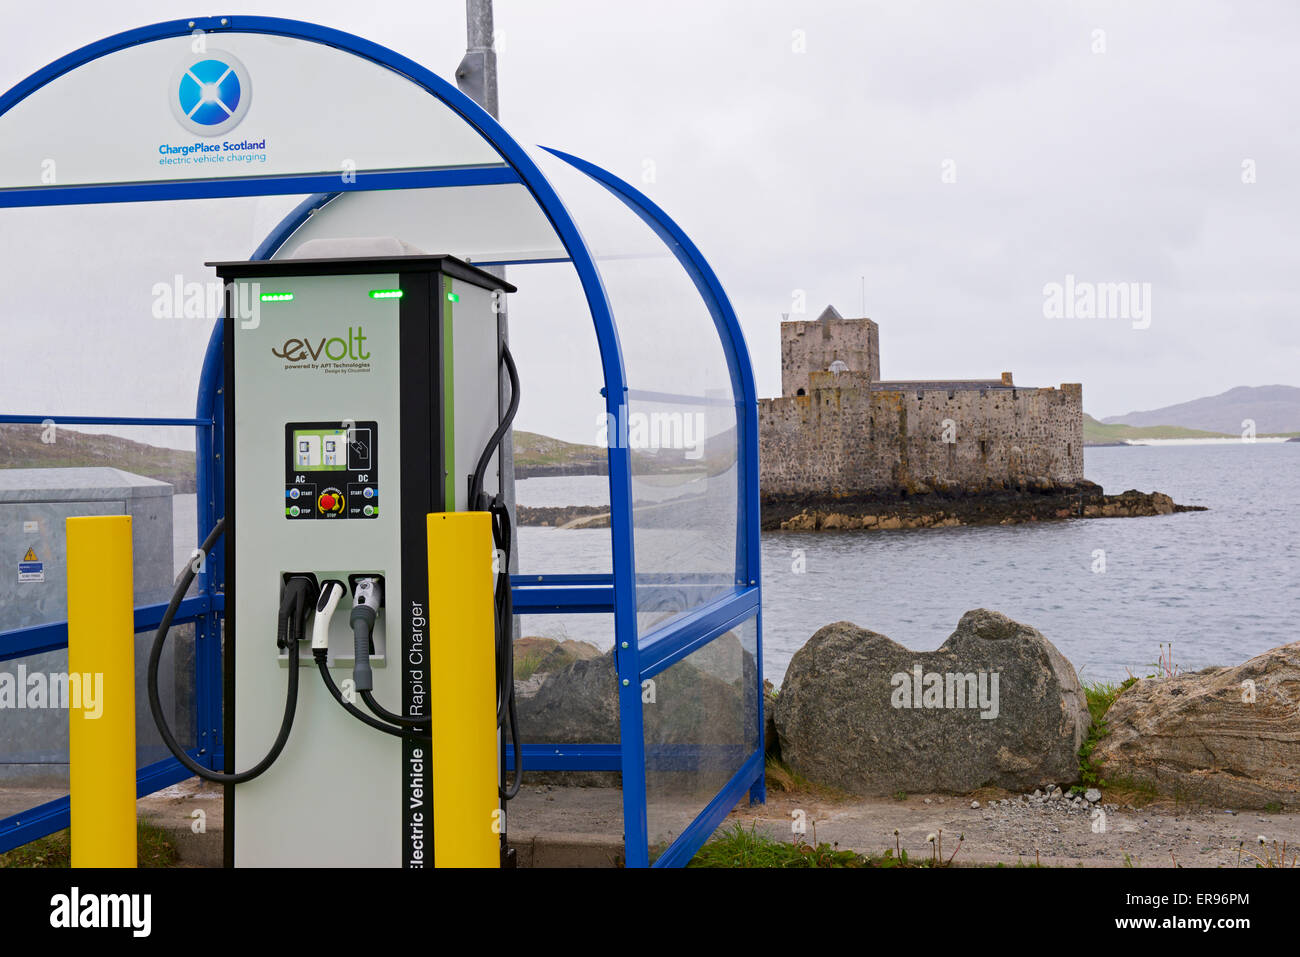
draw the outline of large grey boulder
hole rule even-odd
[[[1214,668],[1170,678],[1142,680],[1122,693],[1105,715],[1109,730],[1092,755],[1107,780],[1145,783],[1164,793],[1225,807],[1262,808],[1275,803],[1289,809],[1300,807],[1300,642],[1274,648],[1233,668]]]
[[[745,748],[744,755],[758,746],[756,667],[753,657],[734,633],[725,634],[655,676],[651,684],[642,689],[644,737],[650,762],[662,751],[665,766],[682,767],[684,762],[732,761],[729,747]],[[574,660],[555,671],[516,681],[516,704],[522,740],[549,743],[613,743],[619,740],[619,688],[613,650],[594,657]]]
[[[557,672],[536,674],[534,680],[516,683],[516,703],[520,732],[524,741],[544,743],[617,743],[619,739],[618,684],[613,651],[594,658],[575,661]]]
[[[888,638],[845,621],[824,626],[793,656],[778,698],[775,719],[783,759],[810,779],[860,794],[892,794],[900,791],[966,793],[987,785],[1025,791],[1047,782],[1071,782],[1079,779],[1078,752],[1091,722],[1086,700],[1074,668],[1042,634],[997,612],[979,609],[965,613],[951,637],[935,652],[912,652]]]

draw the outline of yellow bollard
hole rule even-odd
[[[131,516],[72,517],[66,520],[67,556],[71,862],[73,867],[136,867],[137,861],[134,634]]]
[[[431,758],[434,856],[435,867],[499,867],[500,813],[498,790],[497,710],[491,516],[487,512],[433,513],[427,517],[429,592],[428,616],[430,641],[429,672],[432,754]]]

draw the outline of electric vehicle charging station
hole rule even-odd
[[[339,684],[369,691],[406,718],[428,718],[428,607],[426,515],[466,507],[470,477],[500,420],[496,320],[499,297],[515,287],[450,257],[410,256],[391,259],[331,258],[212,264],[227,287],[227,315],[242,318],[225,324],[226,387],[226,750],[228,770],[247,767],[271,747],[281,716],[288,652],[277,648],[275,624],[286,584],[294,576],[344,584],[331,616],[316,609],[312,649],[323,643]],[[431,765],[416,739],[389,737],[363,725],[324,694],[300,696],[296,723],[310,730],[291,737],[270,775],[227,787],[225,837],[233,865],[318,865],[392,866],[421,857],[425,815],[412,818],[432,791]],[[350,622],[362,582],[373,579],[379,590],[377,611],[363,640]],[[322,841],[322,821],[346,822],[345,832]],[[494,453],[489,464],[489,485],[498,486]],[[464,560],[489,563],[488,549]],[[371,644],[363,658],[359,639]]]
[[[619,726],[616,742],[525,740],[500,748],[507,770],[619,772],[627,866],[683,865],[739,799],[763,800],[762,693],[756,390],[739,322],[711,266],[678,225],[640,191],[603,169],[560,151],[531,152],[446,80],[406,57],[349,34],[297,21],[237,16],[170,21],[110,36],[55,61],[0,96],[0,217],[7,208],[307,195],[245,262],[219,266],[235,293],[260,284],[258,317],[229,306],[209,339],[192,418],[59,414],[58,422],[178,426],[196,429],[198,537],[210,555],[193,594],[136,609],[137,629],[194,623],[195,703],[186,761],[165,759],[137,769],[141,794],[184,780],[194,771],[243,774],[272,741],[290,669],[316,618],[303,572],[315,577],[316,603],[333,601],[323,673],[348,678],[357,580],[372,578],[386,597],[371,622],[373,698],[394,711],[407,709],[398,657],[405,634],[394,603],[414,594],[405,539],[390,536],[419,511],[479,509],[466,478],[502,418],[491,296],[503,288],[476,267],[563,269],[577,281],[589,315],[572,332],[595,336],[607,422],[610,571],[590,574],[530,567],[504,588],[516,615],[604,615],[609,619]],[[263,772],[234,785],[226,863],[419,864],[402,852],[400,741],[350,716],[310,674],[303,678],[296,721]],[[401,342],[402,310],[421,298],[405,275],[426,276],[430,308],[452,311],[451,345],[423,383],[403,366],[430,356]],[[420,250],[447,252],[405,272],[396,262],[313,267],[313,242],[391,235]],[[630,447],[637,421],[658,414],[704,423],[698,456],[667,465]],[[66,797],[0,821],[0,851],[68,825]],[[65,621],[0,633],[0,663],[66,646]],[[365,838],[337,838],[276,797],[309,793]],[[413,389],[428,395],[429,434],[412,442],[403,396]],[[410,454],[428,456],[434,478],[429,498],[406,490]],[[186,76],[220,85],[225,113],[200,112]],[[323,125],[305,77],[327,77],[337,96]],[[282,589],[292,597],[291,650],[278,648]],[[701,714],[692,677],[706,676],[722,704]],[[317,373],[309,363],[370,362],[370,372]],[[676,493],[669,506],[643,510],[642,499],[668,482]],[[0,413],[0,422],[42,422],[44,409]],[[431,378],[450,367],[459,386],[439,393]],[[438,276],[460,301],[437,297]],[[234,659],[222,661],[223,630]]]

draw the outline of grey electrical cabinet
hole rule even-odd
[[[134,600],[137,606],[168,601],[176,574],[173,553],[173,486],[107,466],[82,468],[0,469],[0,632],[67,620],[66,518],[79,516],[132,515]],[[0,784],[67,788],[67,710],[57,693],[68,665],[65,649],[0,662]],[[141,634],[136,637],[135,662],[137,681],[137,752],[142,766],[167,754],[154,728],[143,687],[152,634]],[[168,708],[185,712],[177,723],[182,730],[193,723],[187,703],[193,675],[189,679],[181,678],[182,707],[177,709],[174,682],[168,677],[163,682]],[[170,677],[175,672],[174,643],[169,644],[161,673]]]

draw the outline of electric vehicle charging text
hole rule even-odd
[[[509,514],[484,487],[518,402],[518,379],[508,352],[499,352],[492,296],[512,286],[447,256],[382,259],[287,260],[216,264],[228,287],[228,316],[242,284],[272,282],[294,294],[266,302],[256,328],[226,322],[227,516],[204,545],[206,555],[226,530],[227,591],[225,772],[213,773],[189,760],[189,770],[225,785],[228,864],[331,864],[424,866],[423,831],[430,818],[429,642],[434,641],[429,622],[425,518],[431,513],[470,509],[493,511],[498,547],[509,549]],[[498,723],[518,745],[513,722],[508,574],[497,586],[495,655],[498,685]],[[150,662],[151,705],[161,729],[166,723],[156,700],[156,665],[172,615],[159,628]],[[509,409],[501,411],[497,382],[503,363],[512,383]],[[349,820],[348,841],[321,841],[322,829]],[[299,666],[315,664],[321,684],[300,690]],[[312,733],[291,735],[298,708]],[[310,639],[311,660],[301,662],[300,642]],[[170,748],[185,761],[173,735],[164,734]]]

